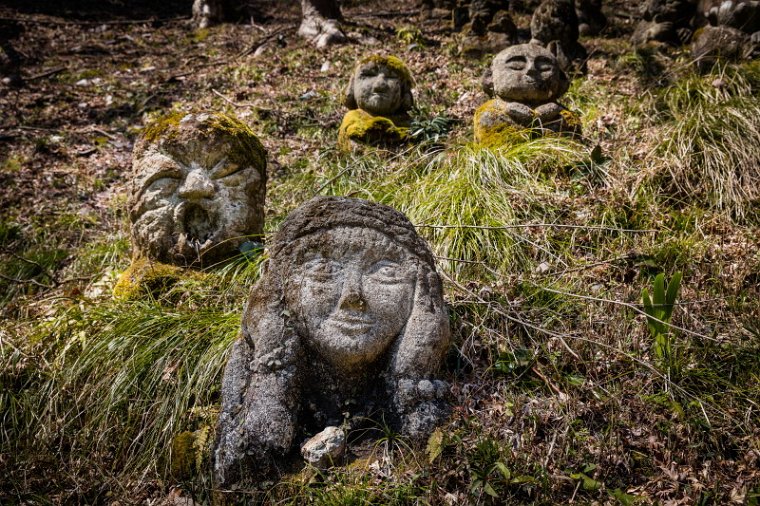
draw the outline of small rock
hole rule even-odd
[[[550,264],[546,262],[543,262],[536,267],[536,272],[540,274],[544,274],[550,270]]]
[[[325,469],[341,458],[345,451],[346,447],[346,439],[345,434],[342,429],[334,426],[328,426],[323,431],[309,439],[301,448],[301,452],[306,461],[318,468]]]

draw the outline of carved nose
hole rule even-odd
[[[214,195],[214,184],[208,177],[203,169],[195,169],[189,173],[179,190],[180,197],[188,199],[194,199],[209,198]]]
[[[360,276],[356,275],[354,276],[349,276],[344,283],[343,292],[339,304],[340,309],[365,310],[366,304],[361,287],[361,281]]]
[[[388,88],[387,82],[384,76],[380,75],[375,78],[373,85],[373,90],[378,91],[384,91],[388,89]]]

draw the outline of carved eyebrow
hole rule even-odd
[[[140,193],[141,194],[157,180],[168,178],[178,180],[182,178],[183,174],[182,166],[179,163],[172,160],[170,164],[162,164],[160,169],[149,176],[142,185]]]
[[[524,63],[528,61],[527,60],[525,56],[520,55],[516,55],[509,58],[505,61],[505,63],[518,62]]]
[[[227,157],[224,157],[216,163],[212,168],[208,170],[209,174],[212,179],[218,179],[226,177],[234,174],[244,169],[245,167],[235,163],[231,162],[228,163]]]

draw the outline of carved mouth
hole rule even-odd
[[[181,232],[185,237],[186,243],[197,249],[207,246],[216,231],[218,226],[215,214],[210,212],[199,205],[190,203],[186,205],[183,210],[179,224]]]
[[[358,336],[368,333],[372,328],[374,324],[373,320],[365,316],[349,314],[341,314],[332,316],[329,320],[329,325],[342,334],[350,336]]]

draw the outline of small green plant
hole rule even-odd
[[[670,371],[675,364],[670,331],[670,321],[678,294],[682,277],[680,270],[674,274],[667,284],[664,273],[658,274],[655,278],[651,297],[648,288],[642,289],[642,299],[647,319],[647,325],[654,342],[653,350],[658,360]]]

